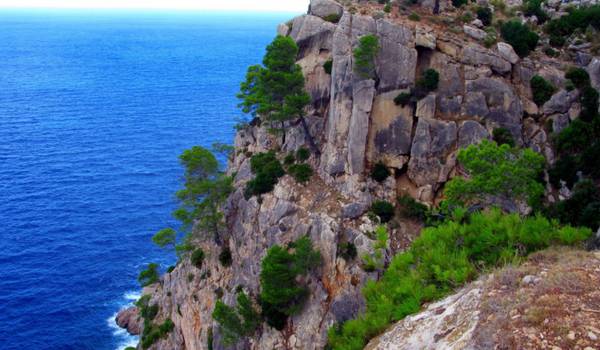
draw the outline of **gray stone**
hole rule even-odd
[[[289,26],[287,24],[281,23],[283,24],[279,24],[277,28],[277,34],[282,36],[286,36],[289,34],[290,30]]]
[[[379,79],[379,83],[378,90],[383,92],[406,87],[414,83],[417,60],[417,52],[414,48],[414,37],[410,28],[395,24],[387,20],[377,20],[377,32],[379,39],[380,49],[376,59],[377,69],[377,75]]]
[[[341,323],[351,319],[355,317],[364,307],[364,299],[360,293],[354,293],[350,291],[339,296],[334,299],[331,305],[331,310],[337,322]]]
[[[496,53],[486,49],[479,45],[474,44],[470,44],[463,48],[461,58],[462,56],[462,62],[468,64],[477,66],[484,65],[490,66],[491,69],[497,73],[501,74],[505,74],[511,71],[512,67],[511,63]]]
[[[487,33],[484,31],[475,27],[470,26],[465,24],[464,26],[463,24],[463,29],[464,33],[473,38],[477,40],[482,40],[486,38]]]
[[[360,203],[356,202],[358,203],[351,203],[346,205],[342,207],[342,217],[345,218],[354,219],[359,217],[363,215],[368,209],[368,205],[365,203]]]
[[[591,82],[593,87],[598,90],[600,90],[600,58],[598,57],[594,57],[587,67],[588,74],[590,75]]]
[[[568,114],[559,114],[551,117],[552,123],[552,130],[553,132],[558,134],[559,133],[569,125],[570,121]]]
[[[416,46],[419,46],[427,48],[432,49],[432,50],[436,48],[437,39],[435,33],[432,28],[423,26],[421,25],[417,25],[416,30],[415,38],[415,42]]]
[[[571,107],[572,104],[578,99],[579,95],[577,91],[575,90],[569,92],[565,90],[561,90],[556,93],[543,105],[542,110],[544,114],[549,115],[559,113],[567,113]]]
[[[323,50],[332,51],[332,43],[333,35],[336,29],[336,25],[325,21],[319,17],[308,15],[304,15],[294,18],[292,24],[292,28],[289,34],[292,39],[296,42],[299,48],[299,57],[304,57],[312,53],[316,55],[320,54]]]
[[[408,177],[418,186],[431,185],[435,188],[440,183],[446,181],[447,177],[453,166],[449,160],[450,154],[456,146],[457,138],[457,128],[455,122],[447,122],[431,119],[419,118],[413,141],[411,152],[411,157],[408,167]]]
[[[490,135],[488,131],[480,124],[478,122],[469,120],[462,123],[459,129],[458,134],[458,148],[464,148],[472,144],[476,144],[480,142],[485,139],[489,139]]]
[[[497,45],[497,49],[499,53],[502,57],[508,61],[513,64],[515,64],[519,61],[519,57],[516,53],[511,45],[503,42],[498,42]]]
[[[364,170],[364,165],[366,154],[367,139],[369,127],[369,119],[373,103],[375,92],[375,82],[370,79],[355,83],[353,95],[353,108],[350,122],[347,147],[348,151],[348,170],[349,174],[361,174]]]
[[[417,104],[416,111],[415,115],[420,118],[427,118],[432,119],[435,117],[436,107],[436,94],[429,94],[424,98],[418,101]]]
[[[464,109],[464,114],[469,117],[473,117],[481,119],[485,117],[489,114],[489,110],[487,106],[486,98],[484,94],[480,92],[473,91],[467,94]]]
[[[309,7],[309,14],[323,18],[332,15],[336,15],[341,17],[343,12],[343,7],[338,3],[332,0],[311,0]]]

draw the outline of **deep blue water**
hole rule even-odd
[[[170,213],[175,206],[173,195],[182,180],[177,156],[185,149],[197,144],[208,146],[215,142],[232,143],[234,121],[240,116],[235,95],[248,65],[260,62],[265,46],[274,37],[277,24],[290,18],[292,14],[248,14],[68,11],[0,11],[0,349],[75,349],[114,350],[133,340],[115,329],[112,320],[114,314],[138,294],[137,273],[148,262],[160,262],[164,267],[173,262],[174,256],[153,246],[150,239],[155,231],[173,224]]]

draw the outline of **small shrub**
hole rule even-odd
[[[221,251],[219,255],[219,260],[221,264],[223,267],[227,267],[231,266],[232,262],[232,255],[231,251],[229,247],[224,247]]]
[[[284,165],[290,165],[295,163],[296,162],[296,158],[295,158],[294,154],[288,154],[284,159]]]
[[[582,152],[580,159],[581,163],[581,167],[584,173],[595,179],[600,179],[600,141],[598,139]]]
[[[492,23],[493,15],[492,11],[489,7],[485,6],[481,7],[478,7],[476,11],[477,17],[481,21],[484,26],[488,26]]]
[[[550,34],[549,40],[549,44],[554,47],[559,48],[563,47],[565,45],[566,41],[566,40],[563,36],[551,35]]]
[[[345,243],[341,243],[338,247],[338,255],[342,257],[345,261],[350,261],[355,259],[357,255],[357,249],[353,242],[346,242]]]
[[[530,51],[534,50],[538,43],[539,37],[536,33],[532,32],[529,28],[518,21],[514,20],[502,24],[501,28],[501,34],[505,41],[512,46],[517,54],[521,57],[526,57]]]
[[[565,154],[572,153],[578,153],[584,151],[594,140],[594,134],[590,124],[578,118],[569,124],[569,126],[562,130],[555,140],[556,147],[559,153]]]
[[[576,67],[572,67],[565,73],[565,78],[570,80],[574,85],[578,89],[582,89],[590,85],[590,79],[589,75],[586,70],[581,68]]]
[[[261,263],[260,282],[261,288],[260,301],[264,318],[271,327],[279,330],[284,329],[287,317],[296,314],[301,310],[309,291],[305,284],[299,282],[298,277],[306,274],[320,263],[321,257],[318,251],[313,250],[311,240],[305,236],[295,242],[287,249],[277,245],[270,247]]]
[[[247,199],[255,195],[263,194],[272,191],[279,178],[283,176],[285,172],[280,162],[276,157],[274,152],[271,152],[255,154],[251,159],[251,169],[256,175],[254,179],[248,181],[245,191],[245,196]]]
[[[555,91],[555,87],[549,82],[539,75],[536,75],[531,78],[530,84],[533,96],[533,101],[539,106],[541,106],[551,98]]]
[[[417,13],[413,12],[410,15],[409,13],[408,19],[412,21],[416,21],[416,22],[420,21],[420,17]]]
[[[381,162],[377,162],[379,163],[376,163],[371,173],[371,177],[376,181],[380,183],[384,181],[391,175],[389,170],[385,164]]]
[[[189,273],[187,277],[188,281],[188,283],[190,283],[194,280],[195,276],[193,273]]]
[[[377,36],[370,34],[361,37],[357,48],[355,48],[353,53],[355,62],[355,72],[361,77],[365,79],[374,78],[375,74],[375,58],[380,47]]]
[[[329,14],[323,18],[324,20],[333,23],[338,23],[341,18],[342,17],[338,14]]]
[[[550,36],[561,37],[568,37],[577,30],[585,31],[590,25],[597,30],[600,30],[600,4],[586,7],[584,6],[577,8],[572,8],[567,15],[558,18],[547,22],[544,29]]]
[[[299,148],[296,153],[296,159],[301,162],[307,161],[310,157],[311,153],[310,152],[307,148],[301,147],[303,148]]]
[[[379,225],[375,230],[376,243],[373,246],[373,252],[370,254],[366,254],[362,256],[362,266],[365,271],[369,272],[373,272],[384,268],[385,258],[385,253],[388,246],[388,242],[389,238],[386,227]]]
[[[548,20],[548,16],[543,10],[541,6],[543,1],[544,0],[526,0],[523,5],[523,11],[526,17],[536,16],[538,20],[538,24],[542,24]]]
[[[373,202],[370,210],[379,218],[382,223],[386,223],[390,221],[394,216],[394,206],[390,203],[386,201],[379,200]]]
[[[581,111],[580,118],[584,121],[590,122],[598,115],[600,94],[599,96],[598,91],[591,86],[587,86],[583,88],[581,94],[581,98],[580,98],[582,110]]]
[[[428,207],[423,204],[418,202],[410,196],[406,195],[398,198],[398,202],[401,216],[421,221],[424,221],[427,217]]]
[[[439,81],[439,73],[434,69],[427,69],[423,74],[422,78],[417,81],[416,85],[428,91],[433,91],[437,89]]]
[[[510,147],[514,147],[516,144],[514,138],[512,134],[509,129],[503,128],[497,128],[493,130],[493,140],[499,145],[506,144],[510,146]]]
[[[574,188],[572,195],[569,199],[556,203],[549,207],[547,213],[550,217],[557,218],[562,223],[577,226],[585,226],[596,230],[600,219],[598,216],[594,217],[593,214],[597,213],[597,208],[600,203],[600,192],[593,182],[589,180],[585,180],[577,183]]]
[[[394,102],[395,104],[403,107],[410,103],[411,101],[412,94],[408,92],[403,92],[394,98]]]
[[[459,8],[467,4],[468,2],[468,0],[452,0],[452,4],[455,8]]]
[[[219,299],[212,314],[213,319],[218,323],[221,329],[225,345],[232,345],[238,342],[241,338],[253,335],[260,324],[260,317],[249,297],[243,291],[239,291],[237,297],[237,306],[234,308],[227,305]]]
[[[169,273],[173,272],[176,266],[169,266],[167,270],[167,273]]]
[[[205,253],[204,252],[201,248],[196,248],[198,249],[194,250],[190,258],[192,265],[199,269],[201,268],[205,257]]]
[[[306,164],[294,164],[290,166],[289,165],[288,170],[289,174],[298,182],[301,183],[305,183],[309,181],[313,174],[313,170],[310,165]]]
[[[388,2],[384,7],[384,12],[386,13],[390,13],[392,9],[391,3]]]
[[[155,263],[150,263],[145,270],[141,271],[138,276],[138,280],[142,287],[145,287],[155,283],[159,281],[158,265]]]
[[[565,155],[557,160],[553,166],[548,170],[550,182],[555,188],[560,188],[561,184],[560,183],[561,181],[565,181],[567,186],[570,188],[578,181],[578,171],[579,165],[576,159],[569,155]]]
[[[333,66],[333,61],[332,59],[328,59],[323,65],[323,67],[326,73],[330,75],[331,75]]]
[[[550,47],[548,47],[544,49],[544,52],[547,56],[552,57],[557,57],[561,54],[558,51]]]

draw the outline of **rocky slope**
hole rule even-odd
[[[377,278],[377,273],[366,273],[358,260],[348,262],[339,256],[338,243],[354,242],[360,255],[371,252],[374,241],[368,234],[375,226],[365,213],[374,199],[394,200],[398,195],[407,194],[424,203],[433,203],[440,198],[442,185],[459,171],[456,167],[456,152],[460,148],[489,137],[496,127],[508,128],[518,143],[540,152],[552,163],[554,156],[549,140],[551,132],[559,131],[579,114],[576,93],[565,90],[564,70],[568,64],[584,66],[591,74],[595,88],[600,88],[600,57],[594,57],[584,48],[564,53],[560,58],[551,58],[538,51],[526,59],[520,59],[509,44],[501,43],[487,49],[466,29],[464,33],[452,33],[435,17],[424,17],[421,22],[412,22],[396,11],[383,16],[382,6],[374,4],[343,6],[331,0],[313,0],[308,14],[281,25],[277,33],[292,37],[300,47],[298,62],[303,70],[312,102],[307,120],[322,155],[310,157],[309,163],[317,172],[307,186],[298,185],[290,176],[283,177],[272,193],[246,200],[243,194],[244,185],[252,176],[248,160],[252,154],[272,149],[290,152],[308,144],[301,127],[290,125],[285,144],[259,126],[252,125],[238,132],[228,172],[235,175],[235,190],[224,209],[228,231],[224,244],[232,250],[233,266],[223,267],[218,263],[219,246],[207,241],[197,242],[209,254],[201,270],[184,260],[158,284],[145,290],[159,306],[158,323],[169,317],[174,322],[175,330],[150,348],[155,349],[224,349],[218,327],[211,316],[216,300],[221,296],[226,303],[233,304],[237,287],[241,287],[252,296],[258,296],[260,263],[268,248],[275,244],[284,245],[308,234],[323,257],[322,266],[309,277],[310,297],[301,313],[293,317],[282,333],[264,326],[255,337],[236,345],[240,349],[323,349],[329,326],[355,316],[364,306],[360,290],[367,280]],[[364,79],[354,74],[353,48],[364,34],[376,34],[381,47],[376,60],[377,79]],[[407,91],[428,67],[440,72],[439,88],[418,102],[415,108],[397,106],[393,100],[400,92]],[[535,73],[543,76],[559,88],[551,100],[539,108],[532,102],[529,81]],[[404,248],[419,231],[419,224],[405,220],[391,229],[389,256]],[[376,162],[384,162],[395,174],[380,184],[369,178],[369,171]],[[465,295],[482,295],[482,288],[472,287],[446,302],[467,309],[478,305],[460,304]],[[129,310],[131,317],[123,316],[120,324],[140,327],[136,312]],[[426,14],[433,5],[424,0],[419,10]],[[322,66],[333,59],[332,71],[329,75]],[[337,23],[326,21],[333,14],[341,17]],[[442,10],[452,6],[441,1]]]
[[[577,349],[588,350],[597,349],[600,342],[600,293],[597,288],[600,278],[600,253],[586,253],[561,249],[542,252],[532,255],[525,264],[517,268],[509,267],[496,272],[469,285],[450,297],[430,305],[421,313],[408,317],[394,326],[387,332],[371,341],[365,350],[404,349],[550,349]]]

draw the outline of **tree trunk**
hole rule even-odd
[[[440,0],[436,0],[435,3],[433,10],[433,14],[439,14],[440,10]]]
[[[304,117],[300,117],[300,121],[302,125],[304,132],[305,136],[309,143],[309,145],[312,151],[317,157],[321,155],[321,153],[316,144],[308,128],[308,126]]]

